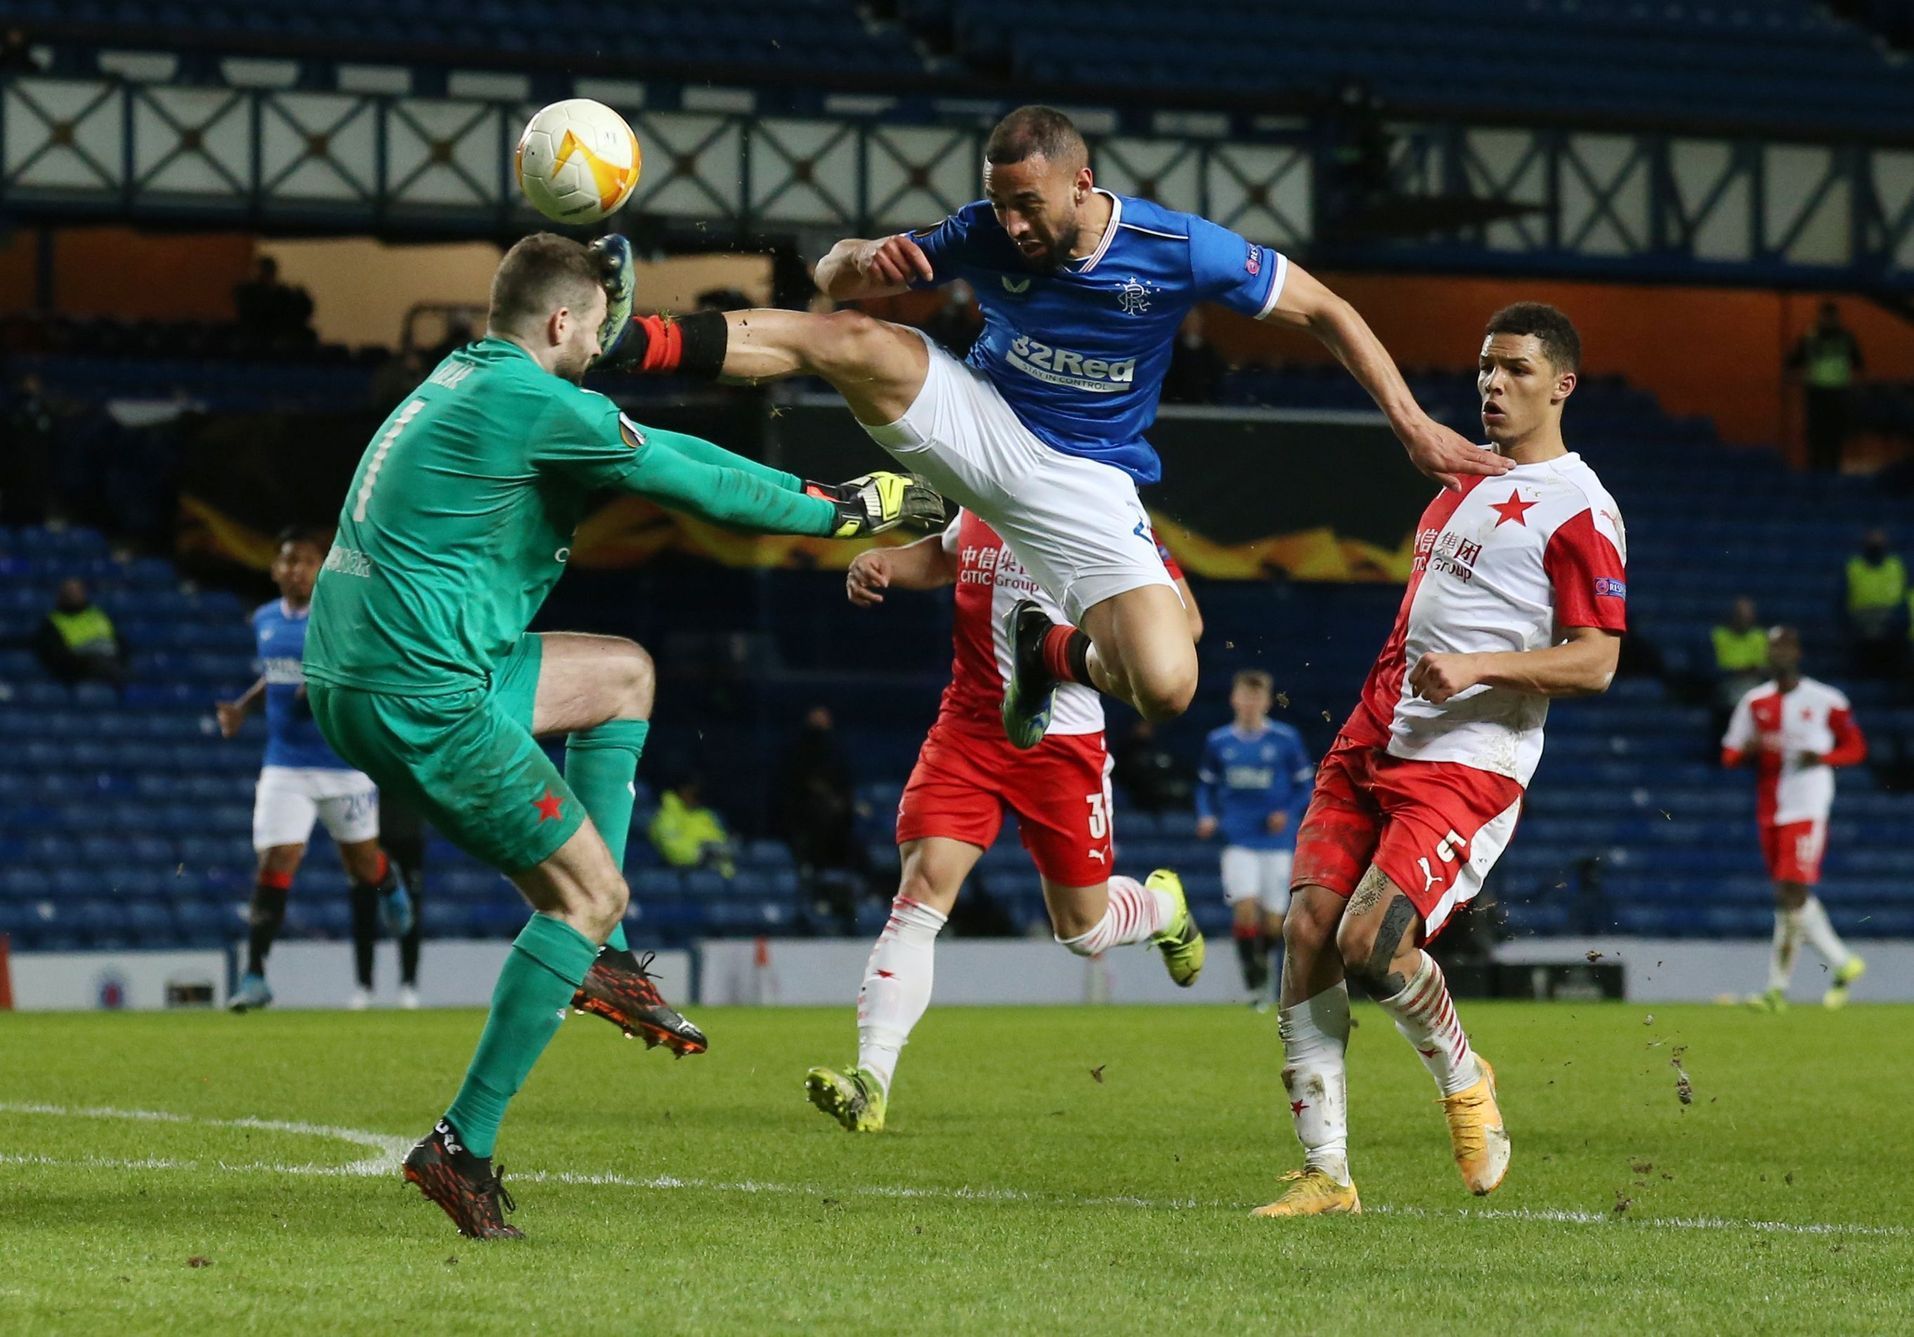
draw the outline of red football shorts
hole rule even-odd
[[[1816,886],[1820,878],[1820,867],[1826,844],[1826,819],[1811,819],[1783,824],[1763,823],[1760,827],[1760,840],[1763,855],[1773,881]]]
[[[1017,814],[1022,842],[1043,877],[1065,886],[1092,886],[1106,881],[1110,874],[1112,844],[1109,766],[1102,734],[1050,736],[1028,751],[1013,748],[1000,732],[957,727],[941,716],[925,740],[901,799],[896,834],[898,843],[930,837],[946,837],[989,849],[1000,831],[1006,806]]]
[[[1484,878],[1512,838],[1524,790],[1514,779],[1451,762],[1420,762],[1392,757],[1384,749],[1355,741],[1341,734],[1318,768],[1314,792],[1298,834],[1292,889],[1315,884],[1347,899],[1372,864],[1402,890],[1423,918],[1422,943],[1433,939],[1446,924],[1454,908],[1475,898]]]

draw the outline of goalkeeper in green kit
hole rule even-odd
[[[628,889],[621,871],[654,689],[653,664],[640,646],[619,638],[566,633],[528,634],[525,629],[564,569],[573,532],[594,493],[623,490],[740,530],[855,538],[907,523],[942,525],[942,499],[908,475],[875,474],[838,487],[809,484],[689,436],[640,427],[577,380],[625,333],[633,294],[629,248],[616,236],[588,246],[547,233],[521,239],[502,259],[492,285],[487,337],[449,355],[379,428],[358,468],[313,597],[305,658],[310,706],[323,734],[343,758],[425,813],[450,840],[511,878],[535,910],[501,970],[477,1053],[447,1114],[404,1160],[404,1174],[472,1238],[519,1237],[501,1214],[512,1206],[489,1159],[505,1109],[572,1005],[681,1055],[704,1052],[706,1036],[666,1003],[623,938]],[[567,735],[563,775],[533,740]]]

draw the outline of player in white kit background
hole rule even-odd
[[[281,535],[270,572],[281,597],[259,607],[251,617],[262,675],[242,697],[216,706],[222,736],[234,737],[253,708],[263,702],[268,722],[267,744],[255,798],[253,839],[258,861],[250,912],[247,965],[228,1005],[238,1013],[269,1005],[273,998],[265,976],[266,957],[284,921],[289,893],[315,823],[321,821],[336,844],[352,884],[351,899],[357,985],[349,1004],[358,1009],[370,1004],[374,944],[382,928],[401,938],[412,926],[413,907],[394,867],[379,844],[379,794],[373,781],[338,757],[321,735],[305,697],[303,652],[313,587],[329,544],[317,535],[291,530]],[[402,989],[402,1005],[417,1007],[416,990]]]
[[[1355,708],[1321,765],[1298,839],[1279,1018],[1291,1115],[1306,1158],[1281,1198],[1256,1215],[1290,1216],[1362,1210],[1349,1170],[1345,1059],[1350,1023],[1346,978],[1358,978],[1422,1058],[1442,1097],[1456,1163],[1469,1190],[1484,1195],[1500,1185],[1511,1155],[1492,1070],[1470,1047],[1437,962],[1422,949],[1474,895],[1513,834],[1524,793],[1540,757],[1550,699],[1603,692],[1613,678],[1626,621],[1625,534],[1618,509],[1589,466],[1563,443],[1561,414],[1579,378],[1580,339],[1567,317],[1553,307],[1525,301],[1492,316],[1478,358],[1483,435],[1513,469],[1436,498],[1417,525],[1412,573],[1396,622]]]
[[[1010,113],[989,136],[983,168],[984,196],[923,233],[841,241],[816,265],[816,282],[825,295],[846,303],[963,280],[975,291],[986,322],[966,362],[958,362],[916,331],[849,310],[823,315],[763,309],[635,319],[607,360],[642,371],[765,380],[804,374],[821,376],[843,395],[857,420],[894,458],[995,528],[1058,607],[1061,621],[1018,610],[1016,670],[1004,704],[1005,731],[1019,747],[1043,737],[1043,716],[1057,682],[1090,684],[1157,720],[1181,714],[1196,688],[1198,669],[1180,602],[1156,555],[1136,486],[1156,481],[1160,462],[1147,440],[1178,327],[1191,307],[1205,300],[1313,334],[1336,355],[1381,408],[1418,468],[1452,486],[1458,477],[1500,473],[1508,466],[1429,417],[1415,401],[1395,364],[1358,313],[1283,255],[1202,218],[1096,188],[1083,139],[1064,113],[1034,105]]]
[[[1757,823],[1763,856],[1775,886],[1776,916],[1767,991],[1755,1000],[1769,1011],[1783,1010],[1799,944],[1804,936],[1832,974],[1822,1002],[1831,1009],[1846,1005],[1851,985],[1865,973],[1865,963],[1843,945],[1813,889],[1819,882],[1835,785],[1833,768],[1860,764],[1866,757],[1866,743],[1842,691],[1801,674],[1802,651],[1798,631],[1786,626],[1771,629],[1768,645],[1773,680],[1749,691],[1737,702],[1722,742],[1722,762],[1729,767],[1751,764],[1756,768]]]
[[[1149,942],[1160,950],[1176,984],[1192,985],[1203,965],[1204,943],[1173,871],[1158,869],[1143,882],[1114,874],[1114,820],[1101,698],[1091,689],[1072,684],[1060,690],[1047,732],[1036,748],[1016,750],[1001,731],[1001,705],[1013,667],[1004,613],[1022,599],[1055,608],[1006,543],[979,516],[965,510],[940,534],[904,547],[872,549],[858,555],[847,573],[847,596],[860,607],[880,605],[890,589],[925,590],[954,586],[952,677],[899,804],[896,834],[903,871],[891,914],[869,958],[858,998],[858,1058],[850,1069],[811,1068],[805,1080],[813,1104],[853,1133],[883,1130],[898,1056],[931,1001],[934,944],[966,879],[999,834],[1006,807],[1017,816],[1023,844],[1037,868],[1055,937],[1070,952],[1087,958],[1122,945]],[[1202,630],[1194,599],[1173,557],[1161,549],[1157,558],[1181,595],[1192,642]]]
[[[1198,839],[1222,838],[1221,873],[1225,897],[1232,909],[1232,932],[1250,1001],[1261,1011],[1270,1007],[1271,949],[1282,942],[1282,924],[1290,900],[1295,835],[1315,771],[1298,731],[1269,717],[1274,686],[1267,671],[1248,669],[1236,673],[1230,699],[1234,720],[1210,732],[1199,768],[1195,797]]]

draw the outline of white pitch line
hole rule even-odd
[[[395,1173],[411,1139],[338,1126],[251,1118],[225,1119],[157,1111],[0,1102],[0,1112],[94,1119],[157,1122],[330,1137],[377,1153],[349,1164],[203,1161],[166,1158],[54,1157],[0,1152],[0,1164],[44,1168],[211,1171],[234,1174],[275,1174],[307,1177],[380,1176]],[[626,1188],[644,1191],[678,1191],[968,1203],[1012,1203],[1064,1207],[1109,1206],[1153,1210],[1247,1210],[1250,1204],[1229,1201],[1108,1196],[1081,1197],[1000,1187],[875,1185],[823,1186],[752,1180],[720,1180],[664,1175],[640,1177],[611,1172],[534,1171],[511,1175],[513,1183],[552,1183],[573,1186]],[[1619,1216],[1583,1210],[1554,1208],[1480,1208],[1434,1209],[1412,1206],[1373,1205],[1365,1212],[1403,1218],[1454,1221],[1492,1220],[1594,1226],[1891,1238],[1914,1236],[1910,1227],[1698,1217]]]

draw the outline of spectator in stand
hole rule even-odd
[[[313,301],[303,288],[280,282],[277,261],[269,255],[257,259],[254,277],[235,286],[233,293],[236,315],[243,334],[255,345],[273,353],[309,349],[317,340],[310,323],[313,312]]]
[[[8,447],[0,453],[0,524],[25,525],[38,524],[46,518],[51,486],[51,453],[54,434],[54,417],[41,392],[41,384],[36,374],[22,374],[5,392],[0,411]]]
[[[1138,718],[1113,749],[1112,777],[1124,790],[1134,807],[1154,813],[1170,810],[1187,810],[1191,807],[1194,785],[1190,772],[1160,743],[1153,722]]]
[[[71,577],[60,584],[55,608],[47,615],[37,633],[35,649],[47,672],[62,682],[99,681],[122,687],[128,676],[128,652],[107,612],[93,604],[83,580]]]
[[[830,911],[849,929],[855,925],[856,905],[866,886],[867,859],[855,834],[856,806],[851,773],[827,706],[811,707],[796,739],[785,752],[779,772],[779,827],[781,836],[791,848],[808,896],[818,908]]]
[[[1165,402],[1184,404],[1212,404],[1228,367],[1226,360],[1205,338],[1203,316],[1200,308],[1192,308],[1185,317],[1172,348],[1171,360],[1164,382],[1162,398]]]
[[[1859,343],[1842,322],[1836,302],[1824,301],[1816,325],[1801,337],[1789,358],[1789,367],[1798,377],[1802,385],[1809,468],[1821,472],[1839,472],[1850,425],[1850,405],[1855,377],[1865,366]]]
[[[1853,671],[1860,676],[1880,678],[1897,676],[1902,666],[1905,640],[1900,622],[1908,595],[1908,585],[1903,558],[1889,550],[1887,534],[1879,529],[1865,535],[1860,551],[1849,558],[1846,567],[1845,611]]]
[[[1768,663],[1768,629],[1759,624],[1757,608],[1752,598],[1743,595],[1734,601],[1728,618],[1711,629],[1714,688],[1711,699],[1718,716],[1715,731],[1717,737],[1734,706],[1747,691],[1765,681]]]
[[[702,778],[691,774],[665,792],[647,831],[651,841],[667,864],[676,868],[704,868],[716,871],[728,878],[735,874],[735,862],[732,842],[719,815],[702,802]]]

